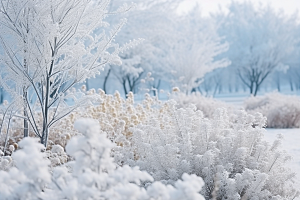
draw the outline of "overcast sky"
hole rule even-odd
[[[201,8],[202,14],[207,16],[211,12],[218,10],[218,6],[224,7],[229,4],[232,0],[185,0],[185,2],[181,4],[180,12],[185,11],[193,7],[197,1]],[[254,2],[258,5],[259,2],[263,2],[264,4],[269,3],[275,8],[278,9],[282,9],[284,10],[286,14],[291,14],[295,12],[296,10],[300,10],[300,0],[250,0],[250,1]],[[238,1],[245,1],[243,0],[235,0]]]

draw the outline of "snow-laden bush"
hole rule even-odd
[[[151,108],[159,103],[149,96],[140,104],[134,104],[134,96],[132,92],[127,95],[127,99],[122,98],[119,92],[117,92],[113,95],[106,95],[103,90],[100,89],[98,93],[101,97],[101,100],[93,105],[86,106],[86,107],[77,109],[69,115],[57,122],[49,131],[49,136],[47,150],[51,151],[52,146],[58,145],[65,147],[69,139],[75,136],[79,133],[72,127],[75,121],[80,118],[92,118],[98,121],[103,131],[107,133],[108,138],[115,142],[120,144],[124,140],[123,138],[132,135],[130,128],[146,120],[152,111],[158,111]],[[23,126],[23,119],[19,118],[14,118],[10,123],[10,127],[8,135],[8,146],[17,144],[23,137],[23,129],[19,128]],[[8,122],[6,120],[2,129],[2,134],[0,134],[0,149],[10,155],[12,152],[7,148],[3,149],[5,142]],[[85,87],[82,87],[82,93],[89,95],[96,94],[94,89],[85,92]],[[33,114],[38,121],[42,121],[42,114],[34,111]],[[29,134],[32,138],[35,136],[30,127]],[[2,117],[0,112],[0,123],[2,122],[1,117]]]
[[[245,110],[252,113],[255,112],[259,112],[263,114],[263,115],[267,117],[267,127],[272,128],[300,128],[300,97],[295,96],[284,95],[279,93],[270,93],[260,97],[251,97],[245,100],[244,104]]]
[[[3,156],[3,153],[0,149],[0,170],[7,170],[11,168],[13,164],[11,156]]]
[[[74,195],[87,194],[85,190],[98,188],[100,183],[107,184],[105,190],[115,191],[116,185],[109,185],[101,180],[103,173],[106,177],[105,180],[117,170],[133,170],[136,174],[141,173],[135,169],[127,168],[126,163],[132,167],[139,166],[151,174],[155,180],[162,182],[149,186],[151,179],[139,179],[145,189],[144,194],[151,195],[168,195],[171,190],[181,191],[179,179],[187,180],[185,174],[195,174],[203,178],[206,184],[202,192],[206,199],[212,198],[245,199],[257,198],[266,199],[274,198],[283,199],[291,197],[295,194],[292,182],[294,178],[294,174],[288,171],[284,164],[290,158],[279,147],[280,139],[270,146],[262,138],[266,119],[260,114],[249,115],[244,111],[231,110],[229,115],[224,108],[217,109],[212,106],[209,116],[203,114],[203,112],[192,105],[185,105],[182,109],[173,101],[162,102],[148,95],[145,96],[145,100],[138,104],[134,104],[134,95],[130,92],[126,100],[122,99],[117,91],[114,96],[105,94],[100,90],[102,101],[97,105],[90,106],[76,111],[59,122],[59,126],[52,130],[49,148],[44,154],[51,162],[53,174],[51,182],[46,185],[45,192],[54,192],[62,197],[70,198]],[[86,117],[95,119],[90,125],[83,125],[91,121],[77,123],[77,133],[71,125],[80,117]],[[2,157],[3,169],[8,171],[12,164],[10,157]],[[106,165],[99,164],[101,159],[110,164],[114,169],[107,169]],[[172,183],[172,189],[161,188],[160,184]],[[99,176],[96,169],[99,165],[104,167]],[[112,161],[107,152],[111,153],[119,168]],[[148,193],[158,187],[161,192]],[[163,199],[172,199],[172,197],[159,196]],[[138,189],[141,185],[134,184]],[[88,174],[93,174],[92,180]],[[64,166],[53,168],[66,163]],[[80,163],[78,170],[75,166]],[[87,184],[81,187],[80,183]],[[73,193],[72,187],[76,188]],[[63,152],[64,148],[68,153]]]
[[[169,185],[165,185],[159,182],[150,183],[154,180],[148,173],[140,171],[138,167],[132,168],[128,166],[118,167],[113,161],[111,155],[111,148],[115,145],[106,138],[106,133],[100,132],[100,128],[96,120],[82,119],[75,122],[75,128],[80,131],[83,135],[74,137],[69,141],[66,147],[67,153],[75,159],[69,162],[64,166],[56,167],[51,174],[49,170],[50,161],[45,158],[46,154],[41,151],[45,147],[32,138],[25,138],[19,144],[21,149],[12,154],[16,167],[12,167],[8,172],[4,171],[0,171],[0,194],[1,200],[20,199],[79,199],[100,199],[123,200],[135,200],[139,199],[144,200],[150,199],[165,200],[199,200],[204,199],[199,193],[203,185],[203,180],[195,175],[182,174],[182,180],[177,181],[173,186]],[[63,149],[58,146],[52,147],[52,152],[61,154]]]
[[[167,101],[162,107],[158,113],[154,113],[147,121],[132,128],[133,134],[131,140],[131,145],[117,148],[115,152],[115,157],[119,163],[128,164],[132,166],[138,166],[152,175],[154,179],[170,183],[177,181],[184,173],[195,174],[203,178],[205,184],[205,188],[202,193],[206,199],[210,199],[214,196],[218,199],[291,199],[296,193],[292,182],[295,176],[285,165],[290,158],[285,152],[279,149],[280,139],[275,141],[273,145],[270,145],[262,139],[266,119],[260,114],[252,115],[248,114],[244,111],[240,111],[228,117],[226,109],[217,109],[213,115],[212,119],[204,118],[203,113],[193,106],[177,109],[175,101]]]
[[[181,93],[177,93],[172,95],[172,98],[175,99],[178,104],[178,107],[185,107],[189,105],[190,104],[194,104],[197,108],[197,109],[202,111],[205,117],[210,118],[212,118],[215,110],[218,108],[227,108],[228,110],[232,110],[235,108],[234,107],[224,102],[216,100],[216,99],[205,97],[198,93],[193,93],[189,95],[188,95]]]
[[[154,114],[160,113],[163,103],[156,98],[146,94],[144,100],[139,103],[134,103],[134,95],[131,91],[128,95],[126,99],[122,98],[119,92],[117,92],[113,95],[106,95],[103,90],[100,89],[98,93],[101,97],[101,101],[94,105],[90,105],[83,108],[79,108],[72,113],[61,120],[54,126],[50,130],[47,150],[51,153],[52,146],[59,145],[64,148],[71,137],[75,136],[79,133],[73,129],[73,125],[77,118],[92,118],[98,121],[103,131],[107,133],[108,138],[119,145],[123,145],[126,140],[131,137],[132,133],[131,128],[145,122]],[[230,109],[232,108],[224,103],[210,98],[206,98],[200,95],[195,95],[187,96],[183,94],[177,93],[172,96],[179,102],[178,107],[185,107],[192,103],[196,105],[198,109],[202,111],[205,117],[211,118],[215,109],[223,107]],[[14,118],[10,125],[9,138],[7,146],[15,145],[17,150],[16,144],[23,136],[23,128],[19,128],[23,126],[23,119],[19,118]],[[0,150],[4,151],[3,149],[6,137],[6,129],[4,127],[0,136]],[[81,92],[87,95],[95,94],[95,90],[93,89],[86,91],[84,86]],[[42,114],[35,112],[33,114],[37,120],[42,120]],[[30,127],[29,132],[30,136],[35,137]],[[9,155],[12,153],[7,147],[5,151]],[[56,157],[56,155],[48,155],[51,157]]]
[[[1,199],[5,200],[16,199],[36,199],[41,198],[42,192],[45,187],[51,180],[51,176],[48,170],[49,160],[44,159],[44,154],[40,151],[45,148],[43,145],[38,143],[36,139],[30,138],[24,138],[18,145],[23,149],[13,153],[12,157],[14,160],[15,167],[10,168],[8,172],[4,171],[0,171],[0,195]]]

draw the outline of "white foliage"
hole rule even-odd
[[[131,168],[130,166],[117,167],[109,153],[114,145],[106,138],[106,134],[101,132],[99,124],[95,120],[85,119],[81,119],[75,122],[75,127],[81,131],[83,135],[72,138],[66,147],[68,154],[74,158],[74,161],[68,162],[66,166],[55,167],[51,175],[48,166],[51,162],[43,157],[46,155],[40,151],[45,147],[37,142],[34,138],[26,138],[19,142],[21,149],[13,154],[14,161],[16,166],[7,171],[0,171],[0,195],[2,200],[21,199],[99,199],[124,200],[144,200],[148,199],[167,200],[178,200],[182,199],[193,200],[199,200],[203,198],[199,193],[203,185],[203,180],[195,175],[183,174],[182,179],[177,181],[173,186],[169,185],[165,185],[159,182],[150,183],[154,180],[148,173],[140,171],[138,167]],[[57,153],[61,153],[61,148],[55,145],[52,150]],[[142,185],[147,182],[147,186]]]
[[[165,102],[159,112],[155,112],[149,117],[147,121],[132,128],[133,134],[130,145],[124,147],[124,157],[117,157],[120,159],[119,163],[128,164],[132,166],[140,166],[142,170],[145,170],[153,176],[155,180],[163,180],[169,183],[173,183],[181,177],[184,173],[195,174],[203,178],[205,185],[205,189],[202,193],[206,199],[209,199],[214,192],[217,198],[239,199],[243,198],[252,199],[268,199],[272,197],[282,199],[288,199],[293,197],[296,193],[292,182],[294,175],[284,164],[291,158],[284,151],[279,150],[280,138],[271,146],[262,140],[266,118],[259,114],[252,115],[248,114],[244,111],[239,111],[234,114],[228,115],[226,109],[222,108],[216,109],[211,119],[207,119],[203,117],[203,113],[192,106],[178,109],[174,101]],[[122,147],[117,150],[122,152]],[[128,152],[134,152],[134,154],[126,153]]]
[[[217,108],[226,108],[228,112],[233,112],[238,109],[236,109],[232,106],[221,101],[217,100],[213,98],[209,98],[205,97],[198,93],[193,93],[189,95],[188,95],[181,93],[177,93],[179,94],[174,94],[170,97],[176,100],[176,101],[179,107],[186,107],[190,105],[191,104],[195,105],[197,109],[198,110],[202,111],[204,115],[204,117],[208,118],[212,118],[214,113]]]
[[[96,95],[85,96],[79,93],[69,91],[74,85],[96,75],[106,64],[121,64],[119,53],[131,47],[135,42],[125,44],[121,47],[114,43],[114,38],[126,22],[126,20],[120,20],[117,25],[110,28],[104,20],[108,13],[108,7],[110,0],[93,1],[71,0],[52,0],[54,1],[42,0],[37,1],[29,0],[12,0],[14,1],[2,0],[0,6],[0,37],[1,47],[4,51],[0,57],[1,69],[0,84],[12,97],[17,99],[21,95],[23,96],[22,107],[24,107],[24,114],[26,119],[37,136],[41,138],[42,143],[47,146],[49,128],[59,120],[67,115],[78,107],[84,105],[96,99]],[[33,114],[37,109],[43,116],[43,120],[39,123]],[[116,13],[128,10],[130,7],[123,6],[123,8]]]
[[[179,18],[174,31],[178,32],[175,38],[167,57],[167,61],[170,65],[172,70],[177,71],[174,75],[175,81],[174,85],[177,86],[179,85],[181,90],[186,93],[190,93],[193,88],[196,88],[200,85],[201,81],[205,74],[217,68],[226,67],[231,63],[227,58],[221,59],[217,57],[228,50],[228,45],[223,38],[218,35],[217,31],[217,27],[214,21],[210,19],[206,19],[200,16],[198,6],[187,15]]]
[[[267,126],[270,128],[300,128],[300,98],[296,96],[285,95],[278,93],[271,93],[264,96],[256,97],[250,97],[244,101],[244,105],[245,109],[249,112],[259,112],[263,114],[263,115],[267,117]]]

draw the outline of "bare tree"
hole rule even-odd
[[[144,70],[141,66],[141,60],[139,56],[131,56],[127,55],[122,57],[123,62],[122,66],[118,68],[114,68],[113,71],[114,74],[122,85],[124,92],[125,96],[126,95],[130,92],[134,92],[134,91],[142,77],[144,72]]]
[[[296,15],[289,17],[285,16],[282,12],[276,12],[269,6],[263,7],[260,9],[255,9],[254,5],[250,2],[239,3],[233,1],[229,7],[230,12],[216,16],[218,20],[222,21],[219,31],[221,35],[224,35],[230,44],[229,52],[226,54],[232,62],[232,66],[237,70],[238,75],[241,80],[249,89],[251,94],[256,95],[261,85],[274,70],[276,68],[284,62],[288,55],[292,53],[294,48],[297,43],[298,37],[296,33],[297,23],[297,17]]]

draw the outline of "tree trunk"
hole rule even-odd
[[[253,94],[253,83],[252,81],[249,88],[250,90],[250,94]]]
[[[230,83],[228,86],[229,93],[232,93],[232,87]]]
[[[126,80],[123,79],[123,83],[122,83],[125,95],[125,99],[127,94],[128,94],[126,86]]]
[[[24,105],[24,117],[25,117],[23,121],[24,131],[23,130],[24,134],[24,138],[29,136],[29,131],[28,129],[29,127],[27,119],[25,119],[27,116],[27,101],[26,103],[27,95],[28,95],[27,92],[27,88],[23,87],[23,91]],[[28,74],[28,69],[26,56],[27,52],[27,38],[23,40],[24,44],[24,57],[25,55],[23,62],[24,60],[24,70],[26,70]]]
[[[108,71],[107,75],[105,77],[103,85],[103,89],[105,93],[107,93],[106,86],[108,79],[109,76],[111,72],[111,67]]]
[[[3,88],[0,88],[0,104],[2,104],[4,99],[4,92]]]
[[[7,127],[6,135],[5,139],[4,150],[4,154],[6,157],[6,151],[9,138],[9,133],[11,120],[11,116],[10,115]]]
[[[277,79],[276,82],[276,84],[278,92],[282,91],[281,90],[280,85],[280,78],[278,74],[276,78]]]
[[[23,130],[24,138],[29,136],[29,126],[28,121],[29,120],[25,119],[27,117],[27,113],[26,108],[27,110],[27,105],[25,101],[26,101],[25,98],[27,98],[27,92],[25,88],[23,88],[23,92],[24,104],[24,112],[23,112],[25,118],[24,117],[23,123],[23,127],[24,131]]]
[[[89,91],[90,87],[89,88],[89,83],[88,80],[90,79],[86,79],[86,91]]]
[[[49,77],[47,77],[46,92],[46,96],[44,108],[44,111],[45,115],[44,113],[43,126],[43,130],[41,139],[41,143],[46,147],[47,147],[48,137],[48,115],[49,109],[48,107],[50,91],[49,92],[50,88],[50,82]]]
[[[50,106],[49,107],[50,97],[51,93],[50,88],[51,83],[50,78],[52,74],[54,65],[54,59],[52,59],[50,66],[49,71],[46,78],[46,86],[45,93],[44,108],[43,128],[41,140],[41,143],[47,148],[48,137],[49,131],[48,122],[48,118]],[[52,58],[54,58],[56,53],[55,48],[54,48],[52,52]],[[56,42],[57,38],[55,36],[54,41],[54,47],[56,47]]]
[[[255,87],[254,94],[252,95],[256,96],[260,86],[260,84],[256,83],[255,82]]]
[[[214,98],[218,90],[219,86],[219,84],[216,84],[213,94],[213,96]]]
[[[156,94],[158,98],[159,92],[160,91],[158,91],[160,86],[161,80],[162,79],[159,79],[157,84],[156,87],[154,83],[153,88],[155,88],[157,91],[157,95],[154,89],[153,92],[152,90],[154,97]],[[196,92],[196,88],[192,88],[195,89],[195,93]]]
[[[203,95],[203,93],[200,86],[197,87],[197,88],[201,95]]]
[[[191,93],[196,93],[196,88],[194,88],[196,87],[192,88]],[[154,93],[156,92],[154,90],[153,93],[155,95]]]
[[[294,91],[293,83],[291,79],[289,79],[290,89],[292,91]]]
[[[24,137],[28,137],[29,135],[29,125],[27,120],[25,118],[23,122],[24,126]],[[28,115],[27,114],[25,110],[24,112],[24,116]]]
[[[48,129],[46,128],[43,132],[42,137],[40,139],[41,145],[42,143],[45,147],[46,148],[47,148],[48,138]]]

